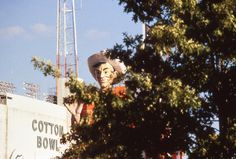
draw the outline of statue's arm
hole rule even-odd
[[[72,104],[65,104],[64,102],[64,105],[71,114],[75,120],[77,124],[78,123],[79,123],[81,118],[81,114],[84,104],[85,103],[80,103],[76,102]]]

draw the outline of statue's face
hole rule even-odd
[[[108,63],[102,63],[102,64],[95,68],[95,75],[96,79],[98,82],[102,90],[105,90],[111,88],[113,81],[115,77],[115,72],[113,67]]]

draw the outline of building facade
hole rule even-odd
[[[0,94],[0,158],[1,159],[51,159],[56,158],[56,156],[60,156],[63,151],[67,146],[60,144],[60,139],[62,135],[69,131],[70,127],[70,120],[71,116],[67,111],[65,107],[43,101],[23,96],[12,94],[7,93],[5,94]]]

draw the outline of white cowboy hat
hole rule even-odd
[[[118,59],[110,59],[105,56],[105,52],[103,51],[96,53],[92,55],[88,58],[88,64],[90,72],[94,78],[95,79],[96,79],[95,75],[95,71],[94,70],[96,66],[97,65],[103,63],[108,63],[113,67],[116,72],[117,70],[117,77],[114,81],[113,84],[119,83],[122,78],[121,77],[125,74],[126,70],[126,67],[123,62],[122,62]]]

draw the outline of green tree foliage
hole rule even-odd
[[[214,1],[204,0],[169,0],[165,1],[155,0],[119,0],[120,5],[124,6],[124,11],[133,13],[133,20],[144,22],[147,26],[147,34],[144,42],[140,34],[134,37],[124,34],[124,44],[118,44],[109,50],[108,56],[121,59],[129,67],[125,79],[126,92],[116,95],[111,91],[104,93],[93,86],[89,86],[79,83],[72,77],[67,84],[73,92],[73,98],[67,98],[66,102],[73,102],[73,100],[82,100],[86,102],[96,104],[93,116],[93,124],[84,123],[73,126],[71,132],[63,137],[62,142],[71,144],[61,158],[67,159],[88,158],[104,159],[109,158],[115,159],[125,158],[136,159],[141,158],[144,151],[149,158],[158,158],[158,154],[171,154],[177,151],[186,152],[190,158],[231,158],[236,157],[236,69],[236,0],[218,0]],[[215,119],[219,119],[220,127],[218,131],[212,124]]]
[[[182,84],[194,89],[201,100],[201,108],[195,118],[200,118],[205,125],[214,117],[219,118],[220,127],[219,134],[208,132],[204,135],[197,131],[194,135],[196,144],[190,149],[191,157],[198,158],[216,158],[228,158],[235,157],[236,147],[235,129],[236,107],[236,47],[236,1],[228,0],[221,0],[213,1],[203,0],[195,1],[197,0],[180,1],[172,0],[164,1],[148,0],[146,1],[120,0],[120,4],[124,5],[126,12],[132,12],[134,21],[140,20],[149,26],[147,37],[144,42],[146,48],[142,50],[136,48],[132,48],[132,39],[128,37],[128,46],[126,50],[134,58],[127,62],[139,72],[143,69],[147,72],[157,77],[160,83],[167,78],[176,79],[180,80]],[[120,46],[115,48],[121,52],[123,48]]]

